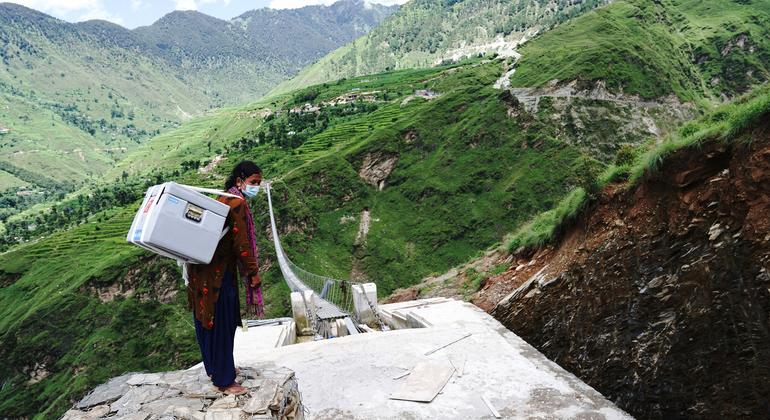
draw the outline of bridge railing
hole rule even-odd
[[[272,204],[270,183],[266,183],[265,190],[268,198],[269,212],[271,223],[271,227],[277,259],[283,276],[289,287],[292,291],[303,292],[309,289],[313,291],[320,300],[321,304],[313,316],[323,318],[324,314],[333,317],[337,314],[349,316],[355,318],[355,314],[352,287],[353,283],[349,281],[336,279],[311,273],[292,262],[284,252],[278,234]]]
[[[284,255],[291,271],[307,286],[315,292],[317,296],[335,305],[341,310],[349,315],[355,314],[353,299],[352,285],[357,284],[346,280],[341,280],[315,274],[307,271],[293,263],[290,259]]]

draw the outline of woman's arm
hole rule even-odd
[[[233,217],[233,224],[232,229],[234,250],[237,254],[238,259],[246,269],[247,274],[253,286],[256,286],[259,282],[259,269],[258,256],[252,248],[249,239],[250,232],[248,232],[247,212],[248,208],[243,200],[237,198],[237,203],[231,209],[231,213]],[[254,279],[256,276],[256,283]]]

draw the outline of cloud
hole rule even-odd
[[[123,23],[122,18],[114,15],[107,11],[102,0],[14,0],[14,2],[52,15],[56,17],[70,21],[80,21],[94,19],[101,19],[110,21],[119,24]]]
[[[268,5],[269,8],[276,9],[293,9],[313,5],[330,5],[336,2],[338,0],[271,0]],[[387,5],[404,4],[409,0],[365,0],[367,4],[373,3]]]
[[[176,0],[175,9],[178,10],[197,10],[198,8],[197,4],[195,0]]]
[[[198,10],[199,7],[203,5],[216,4],[220,3],[227,7],[230,4],[231,0],[175,0],[175,10]]]

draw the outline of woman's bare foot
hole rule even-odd
[[[228,386],[229,387],[223,387],[219,389],[225,394],[228,395],[242,395],[248,392],[246,388],[235,382],[234,383]]]

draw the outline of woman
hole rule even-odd
[[[228,229],[219,244],[209,265],[189,265],[188,303],[193,311],[197,341],[200,347],[205,369],[215,386],[227,394],[239,395],[248,391],[235,382],[236,372],[233,356],[233,345],[236,328],[241,324],[236,269],[240,271],[246,287],[247,305],[255,310],[257,315],[262,315],[262,301],[257,250],[252,214],[246,199],[256,196],[262,180],[261,169],[251,161],[244,161],[235,166],[225,184],[225,190],[238,198],[221,196],[218,200],[229,205],[230,209],[226,222]]]

